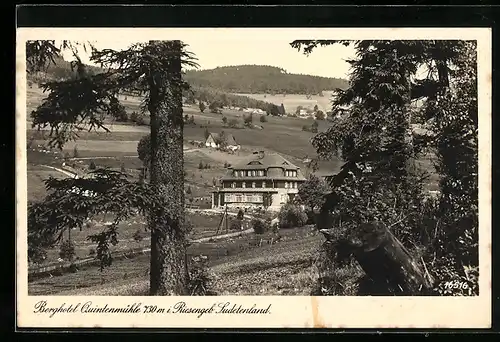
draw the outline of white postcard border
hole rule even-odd
[[[16,53],[16,263],[17,277],[16,281],[17,327],[54,328],[89,327],[228,328],[446,328],[486,328],[491,326],[491,114],[492,40],[490,28],[289,28],[278,29],[255,28],[36,28],[21,28],[17,30]],[[176,39],[187,40],[200,34],[210,39],[211,31],[223,31],[230,37],[241,39],[274,39],[294,32],[294,39],[445,39],[477,40],[478,44],[479,148],[479,220],[480,295],[476,297],[319,297],[297,296],[225,296],[203,297],[87,297],[27,296],[27,231],[26,212],[27,208],[26,121],[26,80],[25,41],[38,39],[118,41],[124,39],[142,41],[149,39]],[[182,300],[192,307],[210,307],[213,303],[228,302],[248,307],[254,304],[260,308],[267,308],[271,303],[270,313],[257,315],[217,314],[206,314],[199,318],[193,314],[126,314],[60,313],[53,316],[34,313],[36,302],[47,301],[47,305],[53,307],[80,303],[80,307],[90,300],[94,306],[122,307],[136,303],[167,308]]]

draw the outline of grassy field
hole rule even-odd
[[[114,253],[127,251],[137,248],[146,248],[150,246],[150,234],[147,228],[147,224],[144,217],[136,217],[120,224],[118,228],[118,237],[119,243],[115,246],[110,246],[110,250]],[[76,259],[84,259],[93,256],[93,252],[95,252],[96,244],[87,240],[87,236],[98,233],[106,229],[106,225],[112,223],[104,216],[100,216],[86,224],[82,230],[72,229],[71,234],[71,239],[75,244]],[[193,230],[189,233],[189,238],[193,240],[214,236],[221,221],[222,215],[213,213],[187,212],[186,217],[193,225]],[[56,262],[59,257],[59,249],[57,245],[53,248],[48,250],[46,262],[42,265],[47,265]],[[138,230],[141,234],[142,240],[138,241],[134,240],[134,235]],[[65,232],[63,238],[67,240],[69,232]],[[247,225],[247,219],[244,219],[244,224]],[[230,223],[233,218],[229,218],[228,221]],[[222,230],[219,234],[223,234]]]
[[[261,236],[253,234],[223,241],[202,243],[189,246],[188,255],[207,255],[214,282],[211,287],[220,295],[234,294],[275,295],[279,294],[300,295],[307,295],[315,278],[313,263],[322,240],[321,236],[309,227],[281,230],[282,240],[275,244],[270,244],[271,234]],[[29,284],[29,295],[145,295],[148,285],[148,276],[149,256],[142,255],[131,259],[116,260],[109,270],[101,273],[97,268],[82,269],[77,272],[51,278],[35,280]]]
[[[205,128],[212,132],[218,132],[222,130],[233,135],[244,151],[248,152],[260,149],[275,151],[289,158],[293,162],[302,167],[301,160],[306,157],[313,157],[317,154],[310,141],[315,134],[301,130],[304,125],[311,125],[313,119],[304,119],[288,117],[278,117],[266,116],[267,122],[259,122],[259,115],[254,115],[254,124],[262,126],[264,129],[236,128],[230,128],[223,124],[222,118],[235,119],[242,125],[244,113],[239,111],[223,109],[222,114],[211,113],[207,110],[202,114],[196,106],[184,106],[184,115],[193,116],[195,124],[186,124],[184,128],[184,138],[186,143],[191,140],[204,141]],[[136,154],[137,141],[148,132],[148,127],[142,126],[133,126],[114,123],[110,123],[109,127],[113,133],[97,132],[79,132],[79,139],[75,142],[69,142],[65,147],[65,151],[70,153],[76,145],[81,156],[90,156],[91,152],[97,155],[105,155],[109,153]],[[43,96],[39,88],[35,86],[28,90],[28,112],[38,103],[42,100]],[[126,101],[122,96],[123,103],[128,113],[139,110],[140,98],[128,96]],[[319,168],[329,173],[337,171],[340,164],[339,160],[321,163]],[[328,121],[319,121],[319,132],[328,129]],[[328,93],[322,99],[329,101]],[[295,95],[287,95],[287,98],[293,99]],[[106,140],[106,144],[99,143]]]
[[[279,106],[283,103],[284,106],[287,113],[295,113],[297,107],[301,106],[305,109],[313,109],[316,104],[319,110],[321,110],[324,112],[330,111],[332,107],[331,102],[332,91],[323,91],[323,96],[315,95],[311,95],[309,99],[306,95],[298,94],[288,94],[284,97],[283,94],[269,95],[271,94],[247,94],[243,93],[234,95],[238,95],[245,96],[258,100],[268,102],[275,104]]]

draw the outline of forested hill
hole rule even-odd
[[[234,66],[218,67],[214,69],[206,70],[190,70],[186,72],[185,79],[194,86],[214,88],[225,92],[234,93],[254,93],[281,94],[285,93],[290,94],[307,94],[314,95],[326,90],[333,90],[337,88],[346,89],[348,85],[348,81],[341,79],[288,73],[283,69],[277,67],[254,65],[242,65]]]
[[[28,74],[28,81],[43,81],[66,80],[76,76],[76,70],[72,70],[71,63],[60,57],[59,58],[55,58],[54,63],[50,63],[44,71],[36,74]],[[104,71],[100,68],[95,66],[85,65],[86,71],[92,74],[96,74]]]

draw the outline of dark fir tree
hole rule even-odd
[[[44,202],[32,208],[30,213],[32,242],[42,241],[51,235],[57,235],[62,227],[66,225],[81,227],[84,221],[98,212],[109,212],[115,215],[116,221],[108,230],[89,238],[98,243],[97,254],[105,266],[109,266],[111,259],[108,243],[117,243],[117,233],[118,223],[134,214],[136,210],[148,216],[151,240],[150,295],[182,295],[186,293],[188,279],[184,222],[183,133],[182,92],[189,87],[182,81],[181,64],[196,66],[190,53],[185,51],[185,45],[179,41],[151,41],[147,43],[134,44],[124,51],[106,49],[99,51],[92,48],[91,61],[102,66],[104,72],[96,74],[86,74],[79,59],[75,63],[80,76],[75,79],[51,82],[41,85],[49,95],[31,115],[34,126],[50,125],[56,128],[51,132],[50,143],[60,148],[70,139],[77,137],[74,133],[85,124],[91,129],[106,128],[100,113],[109,110],[109,102],[119,91],[128,90],[145,96],[142,111],[149,113],[151,121],[150,184],[142,184],[129,181],[122,173],[108,170],[95,170],[93,179],[66,179],[62,180],[48,179],[47,187],[53,190]],[[35,70],[59,53],[53,42],[36,41],[27,43],[28,70]],[[67,190],[75,186],[91,189],[96,195],[90,200],[67,196]],[[52,222],[48,226],[43,222]],[[61,206],[61,201],[68,205]],[[82,201],[90,202],[82,205]]]

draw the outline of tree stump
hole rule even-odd
[[[432,287],[432,280],[427,279],[423,269],[402,244],[389,230],[387,227],[378,222],[371,222],[373,223],[362,224],[354,235],[352,240],[350,241],[355,249],[354,256],[366,274],[372,281],[374,286],[380,290],[376,291],[383,293],[380,289],[386,288],[387,294],[404,295],[409,295],[426,294]]]
[[[423,269],[396,237],[392,234],[388,228],[379,222],[363,223],[351,231],[346,239],[335,243],[336,248],[343,249],[339,253],[344,255],[348,253],[353,255],[367,276],[360,285],[359,295],[424,295],[430,293],[433,280],[426,276]],[[328,239],[327,230],[321,230]]]

